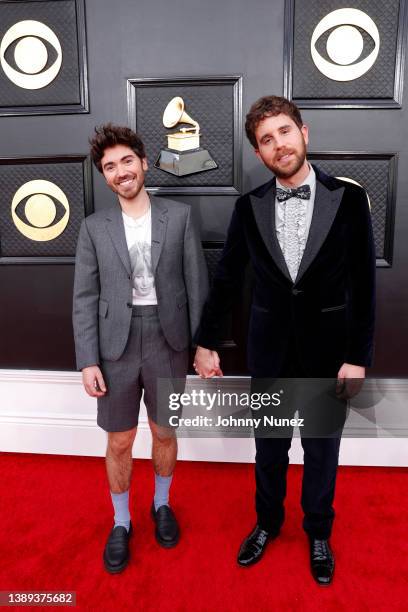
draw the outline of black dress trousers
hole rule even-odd
[[[312,538],[325,539],[330,537],[334,516],[333,505],[341,435],[346,415],[346,402],[336,399],[327,401],[327,395],[323,394],[318,406],[306,407],[302,412],[302,402],[305,397],[301,394],[284,412],[284,416],[293,416],[298,407],[299,417],[304,416],[306,428],[299,428],[304,455],[304,465],[301,502],[304,515],[303,528]],[[259,525],[268,532],[275,534],[280,530],[285,517],[284,502],[286,494],[286,481],[289,459],[288,455],[293,435],[293,426],[276,427],[277,437],[272,437],[268,434],[259,436],[255,432],[256,454],[255,472],[256,482],[256,509]],[[280,383],[275,378],[275,386],[288,387],[299,395],[299,379],[306,379],[305,368],[300,364],[294,344],[292,341],[285,363],[280,375]],[[331,380],[308,379],[316,393],[316,385],[330,383],[335,389],[336,377]],[[259,380],[252,378],[252,392],[270,381]],[[315,431],[319,437],[314,437]]]

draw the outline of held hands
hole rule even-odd
[[[198,346],[196,352],[193,366],[194,366],[196,373],[202,378],[210,378],[214,376],[223,376],[223,372],[220,368],[220,360],[217,352]]]
[[[339,380],[359,378],[365,379],[365,368],[361,366],[351,365],[353,364],[344,363],[341,367],[338,373],[337,377]]]
[[[365,367],[353,365],[352,364],[344,363],[341,367],[337,375],[337,386],[336,393],[340,399],[349,399],[357,395],[362,388],[365,376]]]
[[[104,396],[107,390],[100,368],[96,365],[82,368],[82,379],[83,385],[88,395],[92,397],[99,397]]]

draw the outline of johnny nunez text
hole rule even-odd
[[[287,427],[292,426],[303,427],[304,423],[304,418],[279,418],[264,415],[262,418],[239,418],[231,416],[223,417],[219,415],[216,419],[206,416],[198,415],[194,417],[186,418],[175,415],[169,416],[169,425],[173,427],[222,427],[251,427],[255,429],[261,425],[272,427]]]

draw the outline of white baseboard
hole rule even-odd
[[[95,456],[105,456],[106,435],[96,424],[96,401],[88,397],[83,391],[80,374],[75,372],[0,370],[0,451],[5,452]],[[346,427],[341,446],[340,461],[341,465],[384,466],[408,466],[408,445],[405,437],[366,437],[373,431],[368,432],[367,421],[357,417]],[[198,461],[253,462],[255,453],[253,439],[235,438],[179,438],[179,459]],[[382,400],[375,407],[380,422],[384,425],[384,414],[395,415],[395,406],[400,404],[405,412],[408,393],[408,381],[388,379],[381,381]],[[150,457],[151,440],[145,410],[142,408],[134,452],[134,457],[145,458]],[[294,438],[291,451],[291,463],[302,463],[302,450],[299,438]],[[233,390],[245,380],[241,377],[225,377],[222,382],[223,390]],[[384,435],[385,431],[397,431],[391,420],[384,429],[378,429],[378,436]],[[197,383],[202,387],[204,381],[197,381],[196,377],[190,377],[188,383],[191,388]],[[391,404],[394,411],[387,410]]]

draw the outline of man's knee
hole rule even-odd
[[[155,423],[151,420],[149,420],[149,424],[154,442],[164,445],[169,445],[173,444],[176,439],[175,430],[171,428],[161,426]]]
[[[119,455],[126,454],[131,451],[135,437],[136,433],[136,427],[131,430],[122,432],[110,432],[108,435],[108,452],[115,455]]]

